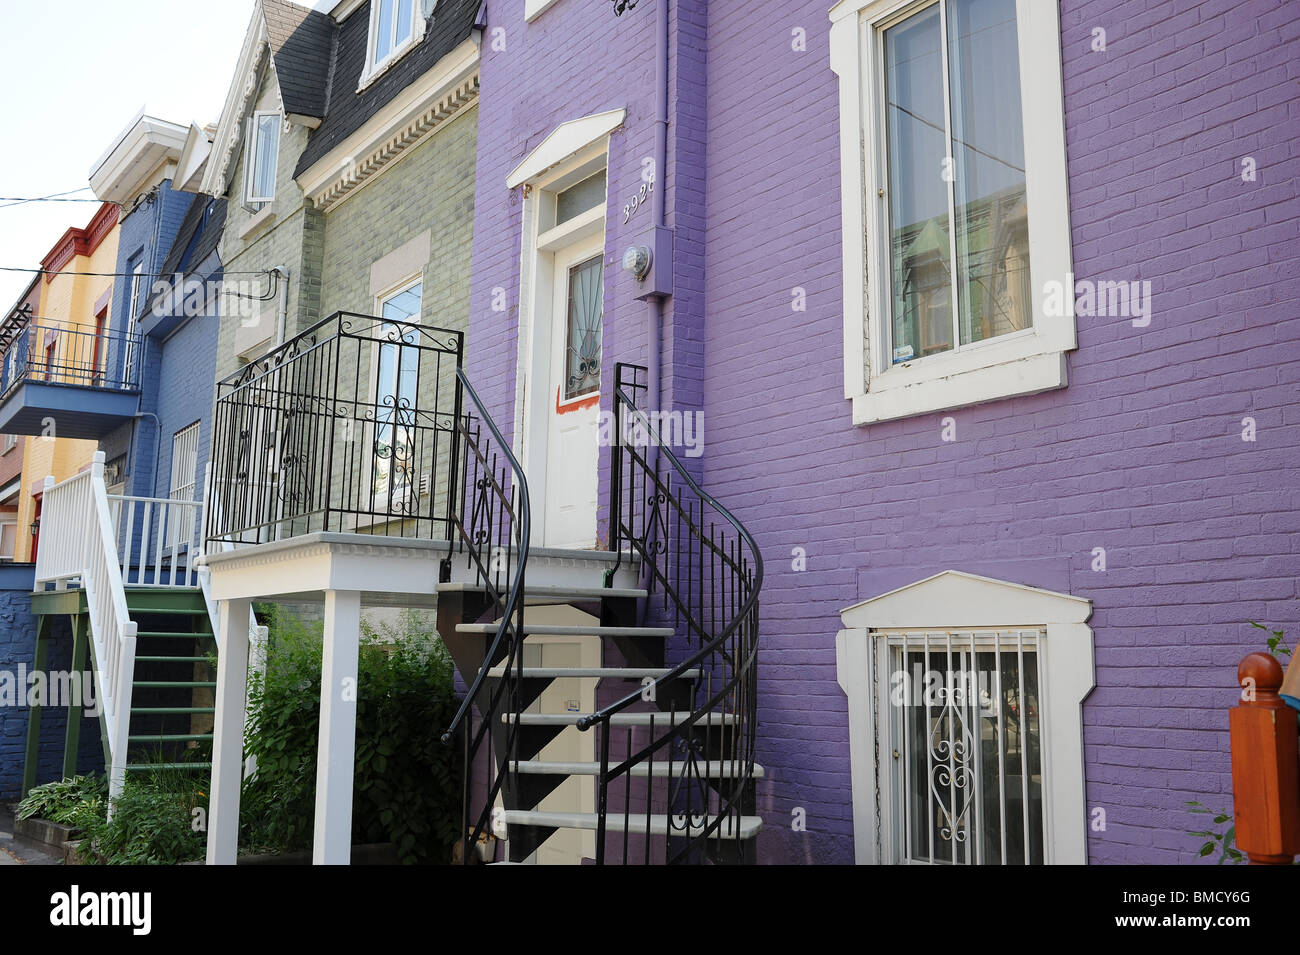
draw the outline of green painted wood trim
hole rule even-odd
[[[24,768],[21,793],[24,798],[35,784],[38,766],[41,713],[43,708],[40,704],[33,705],[29,703],[29,719],[25,751]],[[38,622],[33,667],[34,671],[44,671],[46,664],[51,623],[50,616],[40,616]]]
[[[71,619],[73,641],[71,673],[77,684],[72,693],[74,699],[78,701],[75,705],[69,700],[64,747],[63,778],[70,778],[76,775],[81,723],[84,709],[81,700],[81,689],[84,685],[80,678],[86,667],[89,620],[88,615],[78,614]]]

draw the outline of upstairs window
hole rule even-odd
[[[422,0],[372,0],[369,39],[369,53],[363,82],[381,71],[422,37],[424,20],[421,14]]]
[[[257,208],[274,200],[278,158],[278,151],[281,121],[280,112],[268,111],[258,111],[250,118],[245,168],[245,203]]]
[[[840,80],[845,360],[845,396],[852,399],[854,424],[868,424],[1066,386],[1064,354],[1076,347],[1074,316],[1052,307],[1054,289],[1070,281],[1072,275],[1061,83],[1059,16],[1055,5],[1009,0],[845,0],[832,10],[831,63]]]

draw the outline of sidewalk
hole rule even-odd
[[[14,835],[14,818],[10,806],[0,803],[0,866],[29,864],[34,865],[53,865],[62,864],[62,860],[58,859],[18,841]]]

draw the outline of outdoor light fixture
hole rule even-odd
[[[652,261],[652,254],[649,246],[635,245],[627,248],[622,258],[622,266],[625,271],[631,272],[638,281],[643,281],[649,272]]]
[[[39,518],[34,520],[30,526],[31,535],[35,537],[39,534],[40,526],[40,522]]]

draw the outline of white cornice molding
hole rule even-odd
[[[96,198],[129,207],[133,199],[152,188],[171,174],[186,142],[186,127],[145,115],[141,112],[127,126],[91,172],[89,181]]]
[[[479,46],[473,39],[467,39],[436,66],[388,103],[358,130],[295,178],[317,210],[328,210],[353,193],[463,110],[477,102],[479,87]]]
[[[260,2],[254,10],[213,141],[213,150],[198,191],[215,196],[222,196],[227,192],[230,166],[242,140],[242,121],[257,92],[263,64],[269,56],[269,38]]]
[[[844,626],[852,628],[888,629],[892,627],[915,628],[919,627],[950,628],[1031,626],[1052,623],[1084,623],[1091,615],[1091,602],[1084,598],[952,570],[948,570],[925,579],[855,604],[840,612]]]
[[[540,175],[553,166],[606,136],[623,124],[626,116],[626,109],[620,108],[568,121],[555,128],[507,177],[506,186],[512,189]]]

